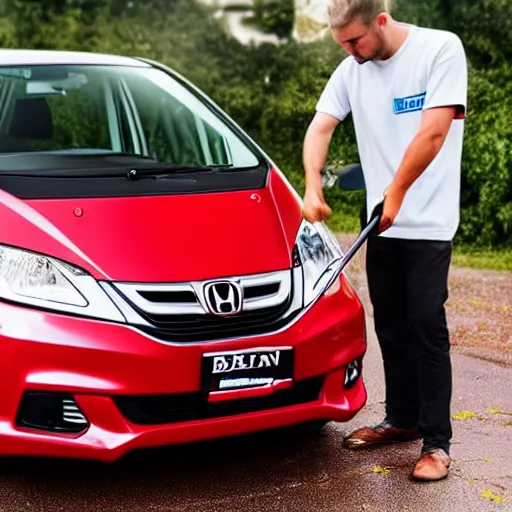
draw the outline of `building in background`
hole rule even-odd
[[[311,42],[325,37],[329,30],[327,12],[328,0],[295,0],[295,18],[294,23],[293,38],[301,42]]]
[[[268,43],[279,44],[279,38],[274,34],[267,34],[259,30],[255,27],[243,22],[252,16],[253,0],[197,0],[201,3],[216,8],[215,16],[223,22],[227,30],[238,40],[243,44],[256,43],[254,44]]]
[[[268,34],[245,22],[252,14],[253,0],[198,0],[199,2],[216,9],[215,16],[223,22],[230,33],[243,44],[256,43],[254,44],[267,43],[279,44],[280,40],[275,34]],[[311,42],[322,38],[328,33],[327,16],[327,10],[328,0],[294,0],[295,8],[292,37],[299,42]]]

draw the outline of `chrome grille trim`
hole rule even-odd
[[[104,281],[101,281],[100,285],[120,311],[125,318],[127,324],[132,325],[146,326],[147,327],[152,325],[138,314],[123,298],[120,293],[115,290],[112,284]]]
[[[205,313],[197,299],[196,290],[192,283],[188,284],[140,284],[112,283],[127,299],[143,311],[152,314],[203,314]],[[139,292],[153,292],[169,293],[194,292],[196,299],[196,303],[164,302],[153,302],[144,298]]]
[[[301,267],[294,267],[289,270],[249,276],[243,276],[244,283],[248,283],[252,286],[271,284],[277,275],[280,288],[264,296],[257,297],[261,301],[258,305],[271,300],[276,303],[281,297],[285,297],[282,303],[277,305],[273,309],[281,307],[281,314],[257,333],[243,333],[237,334],[226,332],[210,332],[209,324],[204,326],[205,331],[201,338],[196,340],[186,340],[170,337],[165,334],[165,327],[138,308],[126,298],[115,283],[103,281],[99,283],[110,298],[123,314],[129,326],[156,342],[178,346],[185,344],[189,346],[224,342],[242,337],[246,339],[274,334],[285,330],[295,323],[298,313],[304,311],[303,296],[303,275]],[[180,322],[180,313],[172,308],[165,316],[163,321]],[[204,318],[206,322],[214,321],[215,316],[210,313],[204,313],[205,309],[196,318]],[[245,304],[252,309],[257,303],[250,298]],[[242,312],[247,315],[258,314],[258,309]],[[220,281],[241,279],[234,276],[234,278],[219,278]],[[162,284],[149,284],[152,288],[156,287],[161,289]],[[163,284],[164,289],[168,290],[174,284]],[[178,283],[182,286],[193,285],[198,283]],[[199,282],[204,286],[208,283],[216,280]],[[268,308],[262,307],[261,312],[270,311]],[[119,283],[127,284],[137,287],[137,283]],[[236,319],[238,314],[230,318]],[[286,289],[287,295],[283,295]],[[203,297],[201,303],[205,302]]]
[[[205,315],[210,314],[204,295],[204,288],[208,283],[217,282],[217,278],[205,281],[195,281],[187,283],[152,284],[124,283],[112,283],[119,293],[140,310],[145,313],[155,315]],[[277,292],[264,294],[249,298],[244,298],[242,311],[255,311],[284,304],[289,297],[292,289],[292,270],[287,270],[263,274],[233,277],[218,280],[227,280],[239,283],[243,289],[273,285],[279,285]],[[139,292],[146,293],[162,293],[170,296],[174,293],[179,294],[183,293],[194,294],[196,302],[154,302],[142,296]],[[122,311],[125,316],[129,315],[131,319],[126,318],[130,323],[136,319],[123,307]],[[108,294],[113,298],[112,293]]]

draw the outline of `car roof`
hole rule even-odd
[[[151,66],[147,63],[135,58],[116,55],[98,53],[69,51],[47,50],[9,49],[0,49],[0,66],[46,65],[68,64],[69,65],[101,65],[149,67]]]

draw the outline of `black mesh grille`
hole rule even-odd
[[[244,312],[232,317],[219,317],[212,315],[181,315],[165,316],[140,314],[153,324],[155,328],[138,327],[151,335],[169,341],[186,343],[189,342],[208,341],[221,338],[242,337],[267,333],[286,325],[292,317],[282,320],[282,315],[288,310],[288,304],[278,307],[265,309],[252,312]]]
[[[293,290],[288,299],[282,305],[251,311],[242,312],[236,315],[223,317],[210,314],[194,314],[168,315],[150,314],[145,312],[132,303],[132,307],[152,326],[137,326],[140,330],[165,341],[180,343],[186,343],[208,341],[225,338],[233,338],[260,335],[277,330],[284,327],[298,315],[298,310],[285,317],[284,316],[289,310],[293,294]]]
[[[190,421],[231,416],[246,413],[275,409],[288,406],[303,404],[316,401],[320,396],[324,378],[321,376],[297,382],[290,389],[278,391],[268,396],[208,403],[200,392],[170,395],[161,395],[118,397],[113,397],[114,401],[123,415],[132,423],[144,425],[169,424]]]

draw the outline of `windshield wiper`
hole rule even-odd
[[[233,168],[233,164],[221,165],[193,166],[187,166],[176,164],[170,164],[154,162],[131,162],[130,165],[120,165],[120,163],[105,162],[101,160],[93,162],[85,160],[81,162],[80,167],[71,167],[61,169],[41,168],[15,170],[15,169],[0,169],[0,176],[21,176],[44,177],[67,178],[106,178],[125,177],[131,181],[136,181],[142,178],[164,179],[171,176],[182,173],[214,173]]]
[[[159,179],[178,174],[193,173],[214,173],[233,168],[233,164],[213,164],[215,165],[199,166],[160,165],[152,167],[139,167],[130,169],[126,176],[131,181],[138,181],[139,179],[148,177],[151,178]]]

